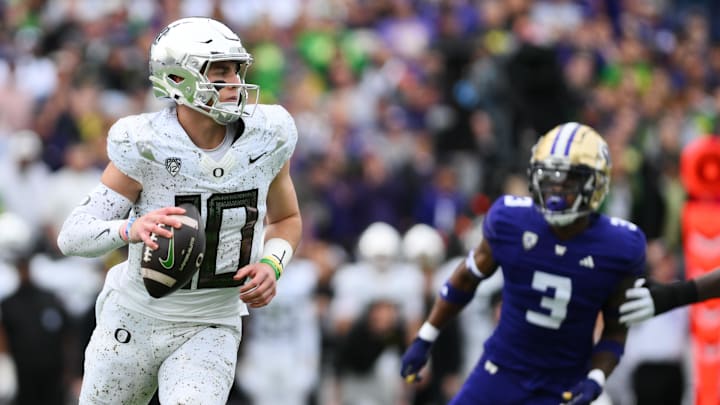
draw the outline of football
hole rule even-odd
[[[153,250],[144,243],[141,264],[141,271],[145,287],[151,297],[160,298],[168,295],[187,284],[200,267],[203,260],[205,248],[205,234],[202,219],[196,207],[191,204],[183,204],[179,206],[187,211],[182,215],[176,215],[183,224],[180,228],[170,228],[174,235],[170,238],[161,237],[152,232],[151,237],[159,246],[157,250]],[[160,227],[168,227],[162,223]]]

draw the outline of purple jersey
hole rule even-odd
[[[486,217],[483,225],[484,235],[491,248],[495,260],[502,269],[504,280],[502,311],[498,327],[485,344],[485,355],[498,366],[551,379],[553,375],[566,377],[586,373],[593,345],[593,333],[597,315],[625,277],[641,275],[644,269],[646,242],[644,234],[637,226],[627,221],[592,213],[591,223],[585,231],[569,240],[562,240],[556,237],[529,197],[503,196],[495,202]]]

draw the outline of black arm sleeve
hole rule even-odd
[[[694,280],[686,280],[665,284],[650,282],[648,286],[655,306],[655,315],[663,313],[675,308],[691,304],[698,302],[699,298],[697,285]]]

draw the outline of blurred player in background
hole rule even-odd
[[[68,350],[71,339],[68,317],[60,300],[50,291],[39,286],[31,276],[30,261],[38,244],[31,224],[15,213],[8,212],[0,214],[0,229],[6,230],[0,235],[0,272],[12,271],[17,281],[2,277],[3,288],[10,288],[11,292],[1,291],[0,296],[0,378],[4,381],[0,386],[0,404],[5,399],[11,399],[8,403],[19,405],[52,404],[64,405],[68,399]]]
[[[345,405],[380,405],[396,403],[400,400],[403,388],[397,378],[396,370],[399,365],[401,352],[408,342],[411,331],[416,331],[423,319],[422,273],[418,268],[405,262],[401,255],[401,236],[394,227],[384,222],[375,222],[368,226],[361,235],[358,242],[358,261],[347,264],[338,269],[333,280],[335,295],[331,307],[334,330],[338,340],[334,361],[337,375],[338,401]]]
[[[68,398],[68,382],[72,339],[69,317],[61,300],[51,291],[41,287],[31,278],[30,261],[33,253],[32,248],[17,254],[13,261],[18,273],[20,284],[15,292],[0,302],[0,310],[1,314],[0,331],[7,343],[7,349],[13,358],[17,375],[18,391],[14,401],[15,405],[34,405],[38,404],[57,405],[65,405]]]
[[[432,359],[424,380],[412,392],[412,404],[416,405],[431,404],[445,404],[459,388],[462,382],[460,371],[467,353],[461,335],[461,325],[458,318],[448,323],[443,329],[443,333],[434,344],[431,353]],[[446,255],[446,243],[439,231],[427,224],[419,223],[411,227],[404,235],[402,241],[403,256],[412,264],[417,266],[421,270],[424,280],[423,289],[424,309],[423,316],[428,316],[438,289],[438,280],[450,273],[444,272]]]
[[[321,341],[319,319],[315,298],[318,275],[317,265],[309,259],[296,256],[290,265],[282,283],[278,283],[278,295],[270,304],[263,308],[251,311],[251,315],[247,320],[241,356],[239,361],[236,382],[250,398],[253,404],[272,405],[307,405],[315,388],[319,385]]]
[[[409,382],[416,381],[440,330],[470,302],[479,283],[491,275],[501,266],[504,278],[501,313],[497,328],[485,344],[483,355],[451,404],[588,404],[600,396],[605,380],[622,357],[627,330],[618,322],[617,311],[626,290],[645,268],[645,234],[632,223],[596,213],[608,190],[610,162],[607,143],[592,128],[576,123],[567,123],[556,127],[539,139],[533,149],[529,171],[530,186],[534,198],[506,195],[494,203],[483,222],[483,240],[457,268],[443,286],[430,314],[402,359],[401,375]],[[599,312],[603,315],[604,327],[598,342],[593,335]]]
[[[225,404],[233,383],[241,332],[241,316],[248,314],[246,304],[255,309],[267,305],[276,293],[276,283],[299,241],[302,226],[295,191],[289,172],[289,161],[298,138],[293,118],[281,106],[252,104],[251,93],[257,98],[258,86],[245,83],[245,74],[253,60],[243,47],[238,36],[222,23],[208,18],[184,18],[169,24],[156,38],[150,49],[150,77],[155,95],[176,102],[159,112],[126,117],[115,123],[108,134],[108,164],[96,189],[71,213],[60,232],[57,243],[66,255],[99,256],[130,243],[128,260],[110,270],[96,305],[98,324],[88,345],[80,403],[147,403],[157,389],[162,404],[198,403]],[[181,222],[170,215],[184,213],[177,205],[188,202],[197,206],[202,216],[208,242],[202,267],[185,288],[160,299],[152,299],[144,288],[140,268],[143,244],[157,248],[150,234],[168,238],[173,234],[159,225],[179,227]]]

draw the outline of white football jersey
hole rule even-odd
[[[242,355],[237,368],[236,381],[252,399],[252,403],[267,405],[302,405],[307,403],[306,398],[319,381],[321,349],[320,322],[315,301],[315,290],[317,283],[317,267],[313,261],[301,258],[294,258],[288,265],[277,285],[277,294],[270,304],[262,308],[252,309],[250,318],[244,330]]]
[[[409,322],[419,321],[423,315],[423,275],[418,267],[402,262],[392,263],[386,270],[381,270],[367,260],[346,264],[339,268],[332,280],[335,296],[331,304],[331,315],[335,320],[350,319],[357,319],[367,309],[367,305],[376,300],[384,300],[396,303],[404,319]]]
[[[239,299],[237,287],[240,283],[231,278],[243,265],[259,260],[262,248],[267,193],[271,183],[292,154],[297,141],[297,131],[292,117],[283,107],[275,105],[258,105],[253,115],[227,127],[234,140],[228,151],[218,160],[194,144],[177,120],[175,107],[170,107],[158,112],[131,116],[121,119],[110,129],[108,139],[108,156],[118,169],[141,184],[143,189],[131,212],[130,216],[140,216],[157,209],[189,202],[198,207],[205,225],[206,247],[203,265],[187,286],[161,299],[151,298],[145,289],[140,271],[142,243],[130,244],[128,261],[109,273],[107,284],[123,293],[121,304],[145,314],[171,321],[187,320],[237,324],[240,315],[247,314],[247,309]]]

